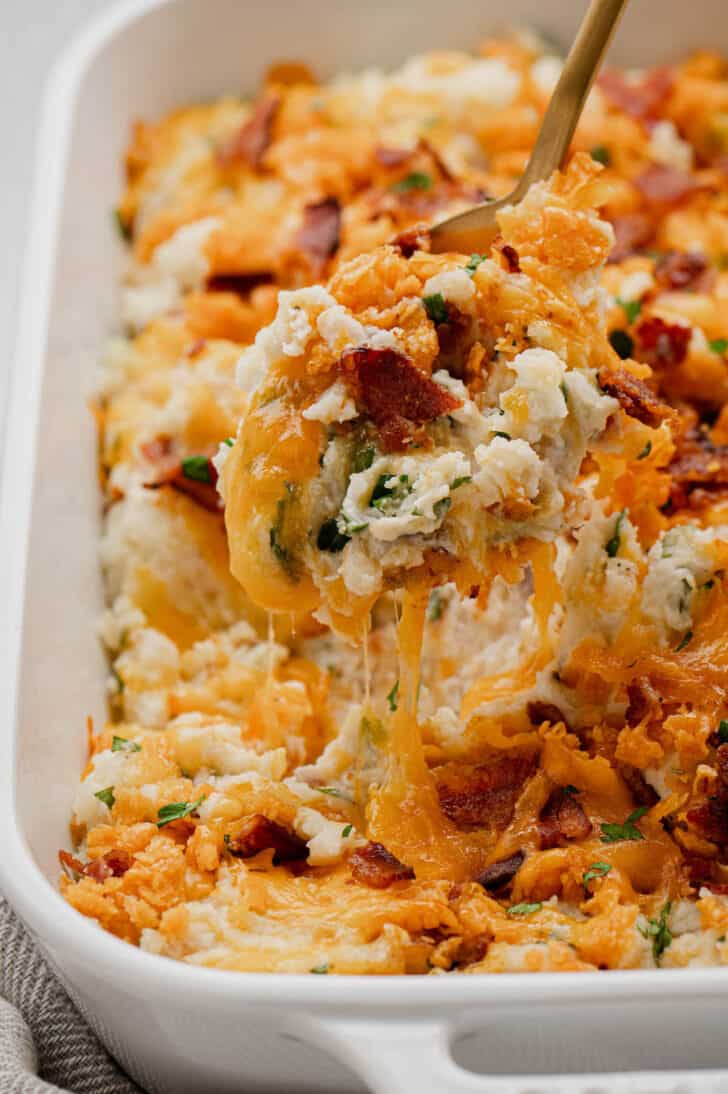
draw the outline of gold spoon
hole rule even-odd
[[[603,56],[628,0],[592,0],[567,58],[545,114],[535,145],[523,175],[514,190],[505,197],[476,206],[433,227],[430,232],[432,252],[485,253],[498,232],[496,214],[502,207],[519,203],[533,183],[547,179],[564,161],[587,96]]]

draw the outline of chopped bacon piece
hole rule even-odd
[[[354,385],[358,402],[378,428],[384,448],[388,451],[401,450],[414,438],[414,428],[457,409],[461,404],[459,400],[421,371],[404,354],[388,349],[358,348],[345,351],[338,363],[347,380]]]
[[[623,780],[631,791],[634,802],[637,806],[646,806],[650,808],[660,800],[658,793],[646,780],[643,774],[638,768],[626,764],[620,766],[619,770]]]
[[[692,333],[690,327],[685,325],[669,323],[657,316],[650,316],[641,321],[635,331],[635,343],[638,351],[636,358],[649,364],[654,367],[679,365],[685,358]]]
[[[381,844],[376,842],[369,842],[367,845],[354,851],[349,860],[353,877],[356,881],[375,889],[383,889],[398,881],[409,880],[415,877],[413,870],[403,864]]]
[[[218,149],[217,156],[219,162],[224,166],[245,163],[254,169],[259,167],[263,157],[271,142],[273,123],[281,101],[278,94],[265,95],[256,103],[251,116],[228,142]]]
[[[697,185],[693,177],[687,172],[677,168],[655,163],[650,165],[645,171],[635,178],[634,183],[649,202],[662,203],[670,205],[676,204],[696,189]]]
[[[519,851],[506,859],[490,864],[477,879],[477,883],[492,892],[496,892],[509,886],[526,858],[524,851]]]
[[[378,162],[384,167],[388,168],[400,166],[412,158],[415,148],[402,148],[378,146],[375,150],[375,156]]]
[[[663,420],[673,419],[674,413],[670,407],[663,403],[646,383],[622,369],[601,369],[598,376],[599,384],[604,393],[616,399],[624,411],[630,416],[653,428],[659,426]]]
[[[615,235],[615,244],[608,258],[608,263],[615,263],[620,262],[648,245],[654,235],[654,227],[652,219],[644,212],[635,212],[615,217],[612,224]]]
[[[126,852],[120,849],[107,852],[103,855],[84,864],[68,852],[64,850],[59,851],[58,855],[60,863],[66,873],[72,880],[77,881],[86,876],[102,884],[107,878],[122,876],[130,867],[132,863],[132,857]]]
[[[501,830],[505,828],[511,820],[516,801],[526,781],[533,771],[534,761],[532,757],[513,757],[508,756],[480,765],[465,765],[461,764],[445,765],[435,772],[440,803],[443,813],[460,828],[485,827]]]
[[[453,304],[449,303],[447,308],[448,316],[446,322],[438,324],[436,328],[439,348],[436,365],[437,369],[444,369],[454,376],[466,382],[473,377],[467,376],[467,366],[473,346],[478,343],[484,347],[483,363],[490,361],[495,345],[495,337],[492,328],[485,319],[471,316],[459,311]]]
[[[172,466],[165,469],[156,480],[143,484],[148,489],[157,489],[168,486],[189,497],[200,506],[211,512],[221,512],[223,504],[216,488],[218,475],[212,460],[208,458],[206,473],[207,481],[202,481],[198,478],[193,478],[186,474],[184,468],[184,461],[177,461]]]
[[[583,840],[589,836],[593,827],[581,806],[572,793],[559,788],[549,799],[539,819],[538,826],[542,849],[552,848],[574,840]]]
[[[560,723],[567,724],[564,715],[557,706],[541,701],[530,701],[527,705],[527,714],[532,725],[538,726],[547,721],[553,725]]]
[[[659,697],[648,677],[640,676],[627,686],[627,694],[629,702],[626,713],[626,720],[629,725],[636,726],[651,712],[660,713]]]
[[[723,744],[716,749],[715,761],[718,772],[718,783],[715,794],[711,795],[687,811],[686,818],[689,825],[698,830],[699,834],[708,840],[722,846],[728,843],[728,744]]]
[[[250,858],[265,850],[274,849],[273,863],[276,864],[308,858],[308,848],[305,841],[281,825],[260,814],[254,814],[246,820],[238,834],[227,842],[227,847],[231,854],[243,858]]]
[[[246,297],[259,285],[268,284],[273,280],[273,275],[269,273],[250,273],[246,274],[217,274],[210,277],[205,284],[208,292],[227,292]]]
[[[608,69],[601,73],[597,80],[598,88],[611,105],[621,110],[632,117],[642,121],[655,116],[672,89],[674,78],[672,72],[665,67],[651,69],[639,82],[630,81],[618,71]]]
[[[661,287],[671,290],[708,292],[711,286],[710,282],[715,280],[715,270],[710,268],[704,255],[698,252],[682,252],[670,251],[660,257],[655,266],[654,274],[656,280]]]
[[[506,262],[509,272],[520,272],[520,264],[518,252],[512,246],[505,244],[498,248]]]
[[[714,495],[716,491],[721,492],[728,487],[728,446],[713,444],[707,434],[699,430],[692,430],[678,439],[676,452],[669,466],[672,481],[671,496],[674,507],[682,508],[690,497],[691,503],[697,491]],[[711,501],[710,497],[704,497],[702,501]]]
[[[410,258],[417,250],[429,252],[431,248],[431,240],[429,228],[424,224],[417,224],[399,233],[391,243],[399,250],[405,258]]]
[[[334,197],[328,197],[316,203],[306,205],[304,209],[303,223],[295,238],[295,246],[306,255],[312,267],[318,272],[322,270],[326,262],[338,249],[340,242],[341,218],[341,209],[339,201]]]
[[[131,856],[123,850],[112,850],[91,861],[84,867],[84,874],[101,883],[108,878],[123,876],[131,866],[132,862]]]

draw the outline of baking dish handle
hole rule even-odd
[[[584,1074],[491,1076],[473,1073],[462,1068],[453,1060],[450,1049],[452,1029],[448,1023],[424,1019],[420,1021],[373,1021],[348,1019],[321,1019],[308,1017],[300,1019],[306,1028],[299,1027],[298,1035],[317,1044],[346,1065],[365,1082],[373,1094],[728,1094],[728,1070],[655,1071]]]

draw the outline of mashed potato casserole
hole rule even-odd
[[[126,156],[127,185],[115,216],[129,251],[122,298],[123,334],[109,342],[97,406],[104,513],[101,553],[108,601],[100,629],[110,660],[108,725],[89,729],[89,760],[74,801],[72,851],[60,851],[65,899],[104,928],[142,949],[194,964],[243,971],[440,974],[728,964],[728,81],[728,64],[709,52],[648,72],[604,72],[590,96],[567,168],[500,215],[498,239],[486,255],[431,254],[427,225],[513,187],[524,166],[561,63],[538,39],[524,35],[484,42],[476,54],[429,53],[388,74],[372,70],[320,84],[302,64],[274,65],[252,102],[230,97],[135,125]]]

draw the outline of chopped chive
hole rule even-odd
[[[103,803],[110,811],[115,803],[114,787],[111,786],[94,793],[94,797]]]

